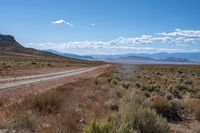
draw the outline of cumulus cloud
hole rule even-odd
[[[200,30],[185,30],[177,29],[173,32],[167,32],[169,33],[165,32],[159,33],[160,36],[164,37],[168,37],[172,43],[177,44],[177,46],[180,45],[178,46],[188,44],[192,43],[191,44],[198,42],[199,40],[200,42]]]
[[[180,46],[180,44],[184,45],[193,43],[198,42],[200,41],[200,30],[185,30],[177,29],[173,32],[164,32],[153,35],[143,35],[139,37],[121,37],[116,40],[115,41],[119,42],[117,43],[130,44],[136,45],[139,44],[150,44],[156,42],[156,41],[162,43],[170,43],[175,44]]]
[[[185,30],[177,29],[173,32],[165,33],[167,32],[159,33],[159,34],[164,36],[177,37],[192,38],[200,38],[200,30]]]
[[[64,24],[68,26],[73,27],[73,24],[69,22],[64,21],[66,20],[61,19],[53,22],[50,23],[55,24]]]
[[[176,29],[175,31],[171,32],[165,32],[159,33],[152,35],[144,35],[136,37],[119,37],[119,38],[108,41],[77,41],[58,43],[41,43],[37,44],[35,43],[29,44],[33,46],[39,47],[42,49],[49,49],[49,48],[57,50],[64,51],[68,49],[86,49],[103,50],[101,49],[107,50],[111,49],[110,50],[114,49],[119,50],[128,50],[139,51],[143,52],[148,51],[171,52],[181,51],[183,47],[186,47],[195,44],[200,43],[200,30],[186,30]],[[64,22],[60,22],[58,23],[62,23]]]

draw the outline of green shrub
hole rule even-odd
[[[145,101],[146,98],[145,97],[142,93],[137,92],[133,92],[131,93],[127,96],[125,97],[124,101],[127,103],[131,102],[138,105],[143,105]]]
[[[156,112],[166,118],[168,119],[166,120],[181,120],[181,117],[178,115],[177,108],[178,110],[177,106],[174,105],[174,106],[168,102],[166,98],[158,96],[152,98],[148,101],[148,105],[152,108],[156,110]]]
[[[156,114],[156,112],[150,109],[137,105],[132,102],[131,102],[127,104],[118,112],[118,113],[105,119],[96,120],[92,120],[86,128],[85,131],[85,133],[169,133],[170,131],[170,129],[166,120],[160,116]]]
[[[116,120],[117,117],[113,115],[114,116],[109,116],[108,118],[96,120],[96,119],[91,120],[87,127],[86,126],[85,133],[116,133],[117,129],[117,124],[118,120]]]
[[[143,108],[142,106],[136,105],[132,103],[128,103],[122,110],[121,115],[122,123],[126,125],[131,129],[128,130],[136,131],[139,133],[169,133],[170,131],[170,129],[166,120],[160,116],[156,114],[156,112],[152,110],[147,108]]]
[[[186,85],[178,84],[179,85],[169,86],[169,90],[174,96],[178,98],[182,98],[182,96],[188,92],[193,92],[193,90],[187,86]]]

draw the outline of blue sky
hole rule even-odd
[[[27,47],[31,47],[39,49],[52,49],[64,52],[79,54],[112,54],[135,53],[177,52],[200,52],[200,19],[199,15],[200,11],[200,0],[0,0],[0,33],[14,35],[16,39],[23,45]]]

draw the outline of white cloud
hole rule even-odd
[[[63,24],[67,23],[63,20],[62,19],[52,22],[54,24]]]
[[[163,43],[167,43],[174,44],[178,46],[188,45],[193,44],[197,42],[200,42],[200,30],[185,30],[177,29],[173,32],[165,33],[167,32],[160,33],[153,35],[144,35],[137,37],[119,37],[118,39],[114,40],[112,40],[114,43],[121,44],[138,45],[143,44],[151,44],[156,42]]]
[[[165,33],[167,32],[160,33],[160,35],[167,36],[176,37],[191,38],[200,38],[200,30],[185,30],[177,29],[173,32]]]
[[[94,27],[95,26],[97,25],[95,23],[91,23],[93,24],[89,24]]]
[[[200,30],[184,30],[176,29],[175,31],[167,33],[165,32],[152,35],[144,35],[136,37],[120,37],[116,39],[108,41],[77,41],[58,43],[38,43],[40,44],[34,43],[28,45],[36,48],[47,49],[53,49],[65,52],[65,50],[72,49],[89,49],[100,50],[104,51],[101,49],[108,50],[114,50],[112,49],[121,50],[132,50],[137,52],[154,51],[164,52],[179,51],[183,50],[184,46],[187,51],[188,46],[200,43]],[[62,22],[58,21],[60,22],[58,23],[64,23]]]
[[[171,32],[165,33],[167,32],[159,33],[159,35],[163,37],[167,37],[171,39],[170,40],[171,42],[176,44],[179,45],[183,45],[191,43],[192,44],[198,42],[196,41],[200,41],[200,30],[185,30],[177,29],[173,32]]]
[[[55,24],[64,24],[68,26],[73,27],[73,24],[69,22],[64,21],[66,20],[61,19],[53,22],[50,23]]]
[[[133,50],[139,52],[147,52],[151,51],[151,52],[155,51],[162,52],[166,52],[181,51],[181,49],[175,48],[168,48],[160,47],[162,48],[145,47],[130,46],[116,45],[112,45],[108,43],[102,42],[96,42],[85,41],[81,42],[77,42],[59,43],[30,43],[27,45],[35,48],[46,49],[52,49],[60,51],[66,52],[66,50],[73,49],[84,49],[103,50]]]

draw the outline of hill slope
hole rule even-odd
[[[30,48],[26,48],[24,47],[16,41],[14,37],[10,35],[4,35],[0,34],[0,53],[14,53],[27,54],[34,55],[47,56],[51,56],[55,57],[57,55],[51,54],[53,53],[38,50]]]
[[[58,69],[61,68],[78,67],[82,67],[95,66],[103,63],[98,62],[86,61],[83,60],[69,58],[57,55],[53,53],[45,51],[42,51],[30,48],[26,48],[24,47],[16,41],[14,37],[9,35],[1,35],[0,33],[0,76],[15,75],[18,71],[22,70],[23,72],[21,73],[30,73],[30,71],[37,71],[44,68],[45,70],[50,68],[54,68]]]

